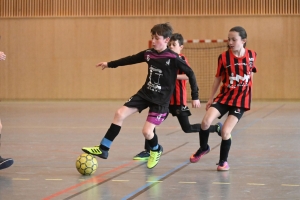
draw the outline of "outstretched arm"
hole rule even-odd
[[[102,69],[103,70],[108,67],[107,62],[101,62],[97,64],[96,67],[101,67]]]
[[[137,54],[130,56],[125,57],[120,59],[108,62],[101,62],[96,65],[96,67],[101,67],[103,71],[106,68],[117,68],[118,66],[122,66],[134,64],[138,63],[145,62],[145,61],[144,55],[145,51],[142,51]]]
[[[107,65],[108,68],[117,68],[119,66],[123,66],[135,64],[139,63],[144,62],[146,61],[144,56],[145,52],[146,51],[142,51],[134,55],[125,57],[120,59],[108,62]]]

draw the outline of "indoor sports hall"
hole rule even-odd
[[[0,52],[5,52],[6,58],[0,61],[0,116],[2,127],[0,157],[13,159],[13,165],[0,171],[0,200],[60,200],[64,199],[81,200],[101,199],[106,200],[147,199],[172,200],[233,200],[300,199],[300,102],[299,82],[300,44],[300,2],[296,0],[251,0],[163,0],[6,0],[0,0]],[[189,85],[187,84],[191,123],[201,123],[218,65],[218,56],[228,48],[228,31],[235,26],[243,26],[247,31],[247,48],[257,51],[257,72],[254,76],[251,109],[245,113],[232,132],[232,143],[228,159],[230,171],[216,171],[220,153],[221,137],[216,133],[210,133],[208,142],[211,150],[196,163],[190,163],[190,157],[199,147],[199,133],[184,133],[176,117],[169,115],[165,121],[156,128],[159,143],[164,149],[158,165],[151,169],[147,169],[147,161],[132,160],[134,156],[145,148],[142,130],[149,110],[134,114],[124,121],[120,133],[111,146],[108,159],[95,158],[99,166],[92,175],[81,175],[76,168],[76,160],[82,153],[81,147],[98,145],[112,122],[116,111],[144,84],[147,77],[147,64],[143,63],[111,69],[103,70],[95,65],[102,61],[109,61],[135,54],[151,47],[151,29],[155,24],[169,22],[176,33],[181,33],[185,38],[183,52],[195,74],[198,83],[201,108],[192,108]],[[225,117],[213,121],[224,123]]]

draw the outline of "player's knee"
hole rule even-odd
[[[206,130],[209,129],[209,128],[211,124],[211,122],[204,118],[201,123],[201,128],[202,130]]]
[[[145,138],[148,140],[152,139],[154,135],[153,131],[147,130],[148,129],[143,129],[142,132]]]
[[[120,120],[124,120],[124,118],[125,118],[123,113],[121,109],[118,109],[115,113],[115,117],[114,118],[120,121]]]
[[[190,127],[182,127],[182,130],[186,133],[191,133],[192,131]]]
[[[222,139],[224,140],[228,140],[231,136],[231,130],[230,132],[227,128],[226,130],[226,126],[225,128],[223,127],[221,131]]]
[[[2,129],[2,124],[0,120],[0,134]]]

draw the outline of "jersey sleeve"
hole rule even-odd
[[[190,85],[191,87],[191,92],[192,100],[198,100],[199,98],[199,89],[197,84],[195,75],[193,71],[188,65],[185,61],[178,57],[177,56],[176,60],[178,68],[181,70],[188,76]]]
[[[129,56],[116,60],[108,62],[108,67],[111,68],[117,68],[118,66],[122,66],[135,64],[139,63],[144,62],[146,61],[144,55],[146,51],[147,50],[143,51],[142,51],[134,55]]]
[[[252,52],[254,53],[254,60],[252,64],[252,71],[253,73],[257,73],[257,68],[255,63],[257,54],[256,52]]]
[[[219,77],[222,76],[222,73],[224,69],[224,66],[222,60],[222,55],[223,54],[219,55],[218,60],[218,66],[217,71],[215,77]]]

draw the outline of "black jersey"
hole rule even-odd
[[[184,60],[181,59],[176,53],[171,50],[167,48],[167,49],[159,53],[155,49],[150,49],[140,52],[137,54],[119,59],[114,61],[108,62],[108,68],[115,68],[119,66],[129,65],[143,62],[147,62],[148,66],[148,74],[145,82],[141,89],[136,93],[141,97],[151,102],[159,105],[168,106],[170,102],[170,99],[175,87],[175,83],[177,79],[177,74],[178,70],[183,71],[189,78],[189,82],[191,86],[191,91],[192,99],[195,100],[199,99],[198,96],[198,88],[195,77],[194,73]]]

